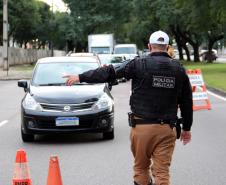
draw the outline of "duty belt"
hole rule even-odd
[[[166,119],[167,120],[161,119],[145,119],[139,118],[135,116],[134,119],[134,120],[136,124],[136,125],[149,124],[160,124],[164,125],[162,124],[167,124],[171,125],[176,123],[177,122],[172,120]]]

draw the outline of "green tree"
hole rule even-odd
[[[155,30],[159,29],[159,21],[158,17],[156,17],[152,10],[151,4],[149,0],[140,1],[138,0],[134,0],[133,3],[133,11],[131,14],[131,18],[128,31],[128,35],[131,41],[136,43],[137,44],[139,48],[147,48],[148,40],[151,32],[155,31]]]
[[[50,28],[51,19],[53,16],[52,11],[51,13],[50,7],[49,5],[41,1],[36,1],[38,9],[39,18],[37,24],[37,25],[34,29],[35,34],[35,38],[38,39],[38,49],[42,48],[40,47],[44,47],[50,42],[51,36],[51,26]]]
[[[74,28],[76,35],[76,49],[79,51],[87,47],[87,37],[89,34],[102,33],[114,33],[116,37],[121,34],[121,30],[123,30],[122,23],[128,21],[130,8],[130,0],[119,1],[121,0],[110,0],[106,1],[100,0],[82,0],[84,1],[76,0],[64,0],[70,8],[71,12],[71,16],[73,17],[75,26]]]
[[[40,19],[40,17],[38,13],[38,8],[37,4],[35,0],[19,0],[21,1],[16,0],[13,0],[9,1],[9,23],[10,27],[9,32],[9,37],[12,36],[16,41],[22,45],[24,42],[25,46],[27,42],[30,41],[35,38],[35,30],[37,26],[40,26],[36,23],[38,23]]]
[[[186,12],[185,29],[185,31],[182,36],[192,45],[194,49],[195,61],[199,61],[198,50],[199,46],[205,41],[207,42],[207,47],[209,51],[210,54],[215,43],[216,42],[224,37],[222,23],[217,17],[218,7],[226,3],[224,3],[219,1],[207,0],[192,0],[188,1],[184,0],[178,0],[178,7],[185,11]],[[213,59],[209,58],[209,62]]]
[[[54,29],[52,33],[53,35],[53,39],[54,47],[59,49],[72,50],[76,40],[79,36],[77,36],[74,29],[75,27],[74,19],[67,13],[63,13],[57,12],[54,16]]]
[[[8,10],[9,30],[8,34],[10,38],[11,38],[22,46],[22,44],[25,44],[25,47],[27,42],[31,42],[33,40],[39,39],[39,47],[44,46],[49,36],[49,29],[48,31],[49,23],[49,17],[51,17],[51,13],[49,9],[50,7],[45,3],[35,0],[9,0],[8,3]],[[0,38],[0,42],[2,42],[2,19],[0,21],[1,28],[0,32],[1,36]],[[2,2],[2,0],[0,3],[0,14],[2,18]]]

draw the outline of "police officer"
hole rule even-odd
[[[177,112],[179,106],[183,120],[183,125],[180,140],[186,145],[191,139],[191,127],[193,118],[192,103],[192,92],[188,77],[184,69],[179,62],[172,59],[167,53],[167,48],[169,41],[169,37],[165,32],[157,31],[150,36],[149,43],[149,48],[152,53],[148,56],[134,59],[126,62],[118,66],[114,67],[112,65],[85,72],[77,76],[73,75],[69,75],[65,76],[67,85],[72,85],[79,82],[97,83],[110,82],[118,78],[124,77],[128,79],[132,79],[132,93],[130,99],[131,112],[129,115],[131,126],[132,124],[130,137],[131,141],[131,148],[134,158],[134,185],[152,185],[154,180],[155,185],[170,185],[170,180],[169,169],[177,135],[176,130],[174,126],[177,120]]]

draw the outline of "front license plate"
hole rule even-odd
[[[56,126],[78,126],[79,124],[79,118],[77,117],[59,117],[57,118],[56,119]]]

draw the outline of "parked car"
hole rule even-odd
[[[110,64],[115,65],[123,63],[125,61],[125,57],[121,56],[116,56],[112,54],[99,54],[98,56],[100,60],[102,66],[103,65],[108,65]]]
[[[218,58],[217,55],[217,50],[213,49],[210,54],[208,51],[209,50],[201,50],[200,55],[202,57],[202,61],[211,60],[212,60],[212,61],[217,59]]]
[[[85,71],[99,67],[100,63],[96,57],[90,56],[75,56],[73,57],[51,57],[38,60],[34,69],[31,81],[23,80],[18,81],[18,86],[23,87],[26,93],[21,104],[21,132],[22,140],[25,142],[33,141],[36,134],[49,134],[72,133],[103,133],[103,139],[114,139],[114,103],[113,98],[110,93],[109,89],[105,83],[99,84],[95,84],[79,83],[72,86],[65,86],[66,79],[62,76],[69,74],[79,74]]]

